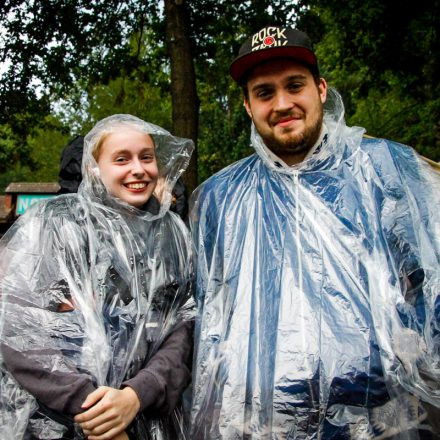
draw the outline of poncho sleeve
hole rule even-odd
[[[4,380],[11,380],[10,374],[29,394],[28,399],[37,401],[60,414],[73,416],[81,411],[80,406],[87,395],[95,389],[96,379],[84,360],[82,355],[86,339],[84,318],[80,311],[65,275],[67,268],[72,265],[77,266],[87,257],[80,230],[77,225],[66,221],[62,216],[55,218],[41,217],[36,210],[16,223],[8,235],[2,253],[1,269],[2,273],[1,287],[2,325],[0,336],[2,362],[6,366]],[[15,406],[24,402],[13,402],[15,394],[12,387],[10,396],[6,394],[7,387],[2,387],[2,400],[11,402]],[[81,288],[80,281],[76,280],[76,287]]]
[[[383,295],[378,292],[371,295],[373,312],[380,336],[386,373],[407,390],[433,405],[439,406],[438,379],[438,352],[440,333],[440,301],[438,293],[438,271],[440,258],[439,225],[438,210],[439,206],[440,176],[436,170],[422,160],[412,149],[397,143],[387,141],[387,149],[381,149],[381,155],[374,153],[374,144],[382,141],[367,142],[367,147],[372,145],[370,154],[384,195],[381,205],[380,218],[387,250],[388,260],[386,264],[390,269],[389,283],[397,286],[393,294]]]

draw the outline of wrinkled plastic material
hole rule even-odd
[[[409,147],[381,139],[365,139],[361,128],[345,126],[342,101],[336,91],[331,91],[324,118],[326,134],[322,143],[311,157],[293,169],[279,168],[268,156],[260,137],[253,128],[251,141],[257,153],[224,169],[202,185],[193,196],[191,219],[198,250],[197,300],[200,315],[196,324],[196,352],[193,383],[193,405],[191,419],[191,439],[350,439],[419,438],[419,431],[433,426],[432,421],[439,420],[440,392],[439,314],[440,176]]]
[[[127,115],[115,115],[98,123],[85,139],[82,183],[77,194],[65,195],[37,204],[18,220],[1,240],[1,317],[0,340],[3,352],[8,348],[24,354],[29,361],[55,374],[71,373],[90,376],[95,386],[105,385],[119,388],[123,380],[134,376],[157,351],[164,339],[183,322],[193,318],[194,310],[191,286],[193,277],[192,252],[189,235],[181,219],[169,211],[172,187],[187,165],[193,148],[191,141],[174,137],[161,128]],[[109,194],[101,181],[97,164],[91,154],[91,147],[102,131],[116,131],[127,124],[153,137],[161,177],[156,202],[149,209],[141,210],[127,204]],[[2,358],[0,374],[0,439],[57,439],[66,434],[71,418],[43,407],[33,396],[19,385]],[[159,418],[151,419],[143,414],[138,415],[131,426],[131,434],[137,439],[175,439],[183,419],[176,413],[173,419],[177,425],[172,429]],[[84,438],[77,426],[74,438]]]

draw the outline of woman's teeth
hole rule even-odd
[[[146,183],[129,183],[131,184],[127,184],[126,186],[131,189],[141,189],[145,187],[146,187]]]

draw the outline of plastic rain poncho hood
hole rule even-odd
[[[196,324],[196,354],[193,378],[192,439],[340,439],[418,438],[417,428],[429,427],[431,414],[426,408],[440,407],[439,299],[440,187],[438,174],[408,147],[381,139],[365,139],[361,128],[345,126],[342,101],[336,91],[331,91],[324,113],[324,138],[312,156],[295,167],[280,167],[270,159],[262,140],[253,126],[251,140],[257,153],[224,169],[204,183],[193,195],[191,218],[194,238],[198,249],[197,301],[200,315]]]
[[[15,223],[1,241],[0,291],[1,299],[0,341],[2,354],[0,376],[0,439],[38,438],[42,439],[83,438],[79,427],[73,427],[71,402],[76,396],[69,396],[70,389],[67,385],[65,403],[62,396],[45,397],[45,391],[38,389],[40,379],[50,374],[48,383],[62,384],[68,376],[71,386],[80,383],[90,391],[102,385],[120,388],[123,381],[133,377],[153,360],[164,340],[193,316],[191,285],[193,272],[191,243],[183,221],[176,215],[169,212],[172,186],[188,164],[193,147],[191,141],[174,137],[161,128],[129,115],[115,115],[100,121],[85,138],[82,168],[83,180],[77,194],[63,195],[35,205]],[[143,209],[135,208],[109,194],[99,176],[99,168],[90,151],[102,132],[110,133],[127,127],[148,134],[153,138],[160,175],[155,197],[151,197]],[[161,420],[142,413],[136,417],[129,430],[135,438],[158,439],[175,438]],[[27,368],[35,370],[35,381],[21,381],[22,374]],[[56,400],[63,402],[61,409],[51,407]],[[41,400],[34,397],[34,393],[44,396]],[[182,419],[174,417],[178,426]]]

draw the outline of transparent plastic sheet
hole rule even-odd
[[[199,315],[196,321],[196,352],[193,370],[193,397],[191,417],[191,439],[339,439],[418,439],[423,432],[437,439],[440,402],[440,298],[439,268],[440,242],[440,176],[408,147],[381,139],[363,138],[364,129],[344,125],[342,100],[335,90],[331,90],[324,117],[326,134],[323,143],[309,159],[294,169],[278,168],[268,157],[260,137],[253,128],[251,141],[257,153],[224,169],[198,188],[192,197],[191,222],[197,250],[197,298]]]
[[[48,375],[56,384],[68,377],[93,388],[103,385],[119,388],[125,379],[134,377],[153,358],[167,338],[194,318],[192,245],[189,234],[182,220],[175,214],[168,211],[171,199],[171,188],[188,164],[193,147],[191,141],[174,137],[161,128],[127,115],[116,115],[99,122],[85,138],[83,165],[83,181],[77,194],[62,196],[37,204],[18,220],[0,242],[0,296],[1,306],[0,329],[1,356],[0,361],[0,439],[36,439],[83,438],[81,430],[73,424],[72,416],[51,408],[51,401],[43,402],[18,381],[19,374],[28,369],[35,371],[35,387],[42,376]],[[126,124],[151,135],[154,140],[161,180],[155,200],[150,199],[147,210],[139,210],[109,195],[100,179],[97,164],[91,154],[91,149],[99,133],[116,131]],[[148,408],[135,418],[127,431],[134,438],[161,440],[184,438],[183,419],[179,410],[167,418],[149,414]]]

